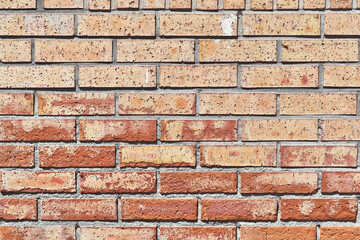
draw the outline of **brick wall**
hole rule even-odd
[[[358,151],[360,136],[360,112],[357,107],[360,84],[359,46],[360,26],[360,0],[105,0],[0,0],[0,239],[48,239],[197,240],[271,240],[360,239],[360,220],[358,202],[360,191],[360,173]]]

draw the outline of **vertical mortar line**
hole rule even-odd
[[[280,93],[276,93],[276,116],[279,118],[281,114],[280,111]]]
[[[197,208],[198,206],[197,213],[198,216],[197,223],[201,223],[201,199],[198,195],[197,197]]]
[[[114,105],[115,109],[115,116],[119,116],[119,93],[117,90],[114,95],[115,99],[115,107]]]
[[[273,11],[276,11],[277,9],[277,0],[273,0]]]
[[[320,16],[320,29],[321,39],[324,39],[325,37],[325,16],[326,15],[322,14]]]
[[[75,238],[76,240],[80,240],[81,239],[80,235],[81,237],[80,232],[80,227],[78,223],[76,223],[75,226]]]
[[[241,238],[240,233],[240,225],[236,224],[236,239],[239,240],[240,240],[240,236]]]
[[[160,144],[161,142],[161,119],[159,118],[157,118],[156,123],[156,144]]]
[[[299,2],[299,10],[304,10],[304,0],[298,0]]]
[[[277,40],[276,49],[277,47],[276,52],[276,61],[277,65],[281,64],[282,58],[282,40]]]
[[[115,165],[116,169],[120,169],[120,156],[121,154],[120,145],[119,143],[115,143]]]
[[[143,0],[139,0],[139,10],[142,10],[143,8]]]
[[[238,13],[237,15],[238,19],[237,24],[237,39],[239,39],[243,37],[243,17],[242,13]]]
[[[200,158],[200,147],[198,143],[196,143],[195,146],[195,151],[196,163],[195,168],[200,170],[201,169]]]
[[[326,0],[325,3],[325,10],[326,10],[330,9],[331,1],[332,0]]]
[[[359,0],[353,0],[353,9],[357,9],[357,1]]]
[[[116,64],[117,60],[117,40],[115,39],[113,39],[112,44],[112,55],[113,59],[112,63]]]
[[[199,89],[197,89],[195,95],[195,114],[198,118],[200,115],[200,98],[201,90]]]
[[[318,119],[318,142],[321,142],[322,128],[322,119]]]
[[[89,1],[91,0],[86,0],[82,1],[84,2],[84,10],[89,10]],[[112,0],[110,0],[110,1],[111,1]]]
[[[160,13],[161,12],[157,11],[155,13],[156,20],[155,18],[155,27],[156,39],[160,39]]]
[[[76,185],[76,192],[77,194],[81,194],[80,181],[81,180],[80,171],[78,170],[75,171]]]
[[[41,199],[39,196],[37,199],[37,219],[40,224],[41,222]]]
[[[156,89],[159,90],[160,88],[160,65],[157,64],[156,67]]]
[[[34,148],[34,165],[35,169],[39,169],[40,168],[39,153],[39,147],[38,143],[35,143]]]
[[[34,65],[35,63],[35,39],[31,39],[30,42],[31,40],[31,65]]]
[[[241,72],[242,74],[241,64],[239,63],[240,64],[236,64],[237,70],[237,86],[236,88],[241,90],[242,88],[242,79]]]
[[[191,4],[192,6],[191,10],[194,11],[196,10],[196,1],[198,0],[192,0]]]
[[[277,216],[277,221],[275,222],[281,222],[281,197],[277,197],[277,209],[278,207]]]
[[[281,144],[279,140],[277,143],[276,141],[276,168],[280,168],[281,166]]]
[[[160,240],[160,224],[157,224],[156,227],[156,239],[159,240]]]
[[[156,191],[157,195],[160,195],[160,186],[161,188],[160,181],[160,170],[159,170],[155,172],[156,180]]]
[[[169,9],[169,1],[171,0],[165,0],[165,9]]]
[[[111,9],[112,10],[116,10],[117,8],[117,0],[111,0],[110,10]]]
[[[237,125],[238,129],[237,134],[238,137],[237,142],[241,143],[242,141],[242,136],[241,125],[242,121],[241,119],[237,119]]]
[[[324,64],[319,64],[318,68],[319,72],[318,78],[319,80],[319,89],[320,91],[323,90],[324,76]]]
[[[318,223],[316,226],[316,239],[319,240],[320,240],[320,226]]]
[[[37,0],[36,3],[37,7],[36,5],[36,10],[44,10],[43,5],[43,0]]]
[[[218,9],[221,10],[223,9],[223,0],[218,0]]]
[[[116,222],[121,223],[122,223],[121,212],[121,196],[120,196],[116,198],[117,206],[117,217],[118,219],[117,218],[118,221]]]
[[[251,8],[251,2],[250,1],[252,0],[245,0],[245,10],[250,10]]]
[[[80,121],[79,117],[77,117],[75,118],[76,128],[76,144],[80,144]]]
[[[199,39],[194,39],[194,58],[195,64],[199,64],[200,46],[199,48]]]

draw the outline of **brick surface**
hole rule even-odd
[[[27,40],[0,40],[0,62],[31,62],[31,41]]]
[[[43,239],[60,239],[75,240],[75,226],[33,226],[35,227],[27,226],[0,226],[0,237],[3,239],[12,239],[16,240],[29,239],[34,239],[38,238]]]
[[[160,240],[180,240],[188,238],[203,240],[211,240],[216,239],[231,240],[236,238],[236,227],[160,227]]]
[[[273,8],[273,0],[251,0],[251,9],[254,10],[272,10]]]
[[[79,9],[83,8],[84,4],[84,0],[43,0],[43,7],[46,9],[67,9],[65,8],[74,9]]]
[[[36,7],[36,0],[17,0],[15,1],[11,0],[1,0],[0,3],[0,9],[35,9]]]
[[[360,120],[356,119],[344,120],[337,119],[333,119],[331,120],[323,120],[321,125],[322,131],[323,129],[321,139],[324,141],[346,141],[344,140],[352,141],[360,139],[360,129],[358,128]]]
[[[151,240],[156,240],[156,227],[80,227],[80,237],[83,239],[93,240],[100,239],[104,239],[113,238],[123,240],[127,239],[131,239],[138,240],[136,239]]]
[[[89,10],[110,10],[111,8],[111,0],[89,0],[88,5]]]
[[[342,227],[336,226],[321,226],[320,230],[320,234],[321,238],[326,239],[332,240],[343,239],[355,239],[360,237],[360,229],[359,227],[351,226],[340,226]]]
[[[241,239],[246,240],[260,240],[264,239],[271,240],[293,240],[300,239],[315,240],[317,235],[316,232],[316,227],[307,227],[303,226],[299,227],[290,226],[283,227],[285,226],[277,227],[249,227],[243,226],[245,227],[240,227],[240,231]]]
[[[117,8],[120,9],[138,9],[139,7],[139,0],[117,0]]]
[[[360,190],[358,182],[360,177],[360,173],[358,172],[323,172],[322,175],[322,184],[321,188],[323,193],[334,193],[349,194],[356,193],[360,192]]]
[[[349,66],[343,65],[326,65],[328,66],[324,66],[324,87],[359,87],[360,85],[360,80],[358,72],[360,71],[360,69],[358,66],[348,65]]]
[[[37,220],[37,203],[36,199],[7,199],[3,198],[5,199],[0,199],[0,219],[3,220]]]
[[[304,1],[303,5],[304,9],[317,9],[321,10],[325,9],[326,3],[325,5],[326,0],[302,0]]]
[[[27,93],[0,93],[0,115],[33,115],[33,94]]]
[[[299,0],[280,0],[278,1],[277,2],[277,9],[282,10],[297,10],[299,7]]]
[[[2,145],[4,146],[0,146],[0,166],[1,168],[22,167],[33,167],[34,165],[34,147],[30,145]]]

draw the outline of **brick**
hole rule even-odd
[[[121,219],[127,221],[141,220],[162,221],[196,221],[197,217],[197,199],[139,199],[121,198]]]
[[[185,145],[148,145],[144,146],[120,146],[120,167],[181,167],[179,166],[195,167],[196,162],[195,153],[195,146]]]
[[[33,94],[27,93],[0,93],[0,115],[33,115]],[[8,81],[8,78],[4,80]]]
[[[324,3],[327,1],[323,0],[304,0],[304,1],[303,5],[304,9],[317,9],[321,10],[325,9],[326,4]]]
[[[109,66],[79,66],[79,83],[80,87],[85,88],[156,88],[156,66]]]
[[[138,142],[152,142],[156,141],[156,120],[96,120],[80,119],[80,140],[88,142],[101,141],[115,141]]]
[[[273,0],[251,0],[251,9],[254,10],[272,10],[273,8]]]
[[[280,94],[280,115],[323,115],[327,114],[336,115],[356,115],[357,111],[357,93],[300,93],[298,94]]]
[[[66,66],[8,66],[0,67],[0,88],[75,88],[75,68],[72,66]]]
[[[54,221],[58,220],[65,221],[117,221],[117,199],[41,199],[41,220],[50,221]]]
[[[161,120],[161,141],[168,141],[172,142],[181,141],[235,141],[238,139],[237,128],[237,120]]]
[[[113,238],[121,240],[131,239],[138,240],[136,239],[151,240],[156,240],[156,227],[80,227],[80,235],[81,239],[93,240],[104,239],[109,239]]]
[[[253,227],[241,226],[240,229],[241,240],[260,240],[264,239],[271,240],[294,240],[298,239],[315,240],[317,239],[316,226],[287,226],[265,227]]]
[[[45,168],[56,168],[79,167],[84,167],[88,168],[95,167],[115,167],[115,146],[78,146],[74,145],[60,146],[52,145],[50,146],[39,146],[39,157],[40,167]]]
[[[111,8],[111,0],[89,0],[88,6],[89,10],[110,10]]]
[[[0,40],[0,62],[31,62],[31,41],[29,40]]]
[[[36,9],[36,0],[1,0],[0,3],[0,9]]]
[[[352,194],[356,194],[360,192],[359,181],[360,177],[360,173],[358,172],[323,172],[322,175],[322,193],[329,193]]]
[[[165,9],[165,0],[143,0],[143,9]]]
[[[236,239],[236,227],[160,227],[160,240],[179,240],[188,239],[209,240],[213,240],[217,239],[226,240],[232,240]]]
[[[300,66],[277,66],[270,65],[266,66],[241,66],[241,78],[242,88],[317,88],[319,85],[319,70],[318,66],[312,66],[308,65]]]
[[[337,36],[341,35],[352,36],[359,36],[360,34],[360,29],[359,31],[360,23],[360,18],[359,14],[355,14],[347,13],[346,14],[340,13],[336,13],[332,14],[325,14],[325,35],[330,36]]]
[[[35,141],[75,141],[75,120],[71,119],[23,119],[21,120],[0,120],[0,141],[24,141],[28,142]]]
[[[255,172],[241,172],[241,193],[244,194],[311,194],[317,192],[317,173],[301,172],[263,172],[259,173]]]
[[[2,198],[4,199],[0,199],[0,219],[3,220],[37,220],[37,200],[35,199],[8,199]]]
[[[28,239],[58,239],[75,240],[75,226],[0,226],[0,235],[1,239],[23,240]]]
[[[193,0],[196,1],[196,9],[199,10],[217,10],[218,8],[218,0]]]
[[[220,115],[218,114],[227,115],[276,115],[277,105],[276,94],[270,93],[200,93],[199,109],[199,113],[209,115]]]
[[[68,8],[73,9],[80,9],[84,7],[84,0],[42,0],[44,1],[43,6],[46,9],[64,9]]]
[[[74,15],[70,14],[0,14],[0,36],[74,36]]]
[[[41,115],[107,115],[115,115],[115,94],[109,93],[61,93],[57,94],[38,94],[38,114]]]
[[[1,145],[0,148],[0,167],[3,168],[26,167],[33,167],[34,165],[34,146],[30,145]]]
[[[211,199],[202,199],[201,202],[202,209],[201,210],[201,219],[204,221],[275,221],[277,217],[277,200],[273,199]]]
[[[223,0],[223,9],[230,10],[234,10],[245,9],[245,0]]]
[[[360,120],[358,119],[333,119],[329,120],[322,120],[322,126],[321,124],[322,131],[321,141],[352,141],[359,140],[360,138],[360,130],[358,126],[359,126]]]
[[[321,226],[320,229],[320,235],[321,239],[333,240],[346,239],[356,239],[360,237],[360,228],[356,226]]]
[[[288,221],[350,221],[356,221],[357,205],[357,199],[281,199],[281,220]]]
[[[357,167],[357,146],[281,146],[281,167]]]
[[[276,62],[276,41],[268,40],[200,40],[199,45],[200,52],[199,59],[200,62]]]
[[[117,0],[117,8],[120,9],[138,9],[139,7],[139,0]]]
[[[160,172],[160,192],[165,194],[170,193],[237,193],[237,172]]]
[[[165,88],[195,88],[197,87],[206,88],[213,87],[211,88],[226,87],[237,87],[237,65],[160,65],[160,87]]]
[[[191,9],[192,7],[192,0],[170,0],[169,3],[169,8],[172,9]]]
[[[282,43],[282,61],[285,62],[355,62],[359,61],[359,55],[358,40],[283,40]]]
[[[36,40],[35,43],[35,61],[38,62],[112,62],[112,40],[42,40],[44,41]]]
[[[243,35],[246,36],[320,36],[320,14],[297,14],[293,13],[291,14],[243,14]]]
[[[360,68],[359,66],[351,65],[325,65],[324,68],[324,84],[323,82],[324,87],[360,87]]]
[[[160,14],[160,36],[237,36],[237,16],[233,14]]]
[[[98,172],[100,173],[81,172],[81,178],[80,183],[81,193],[92,193],[96,194],[103,193],[156,193],[156,177],[154,172]]]
[[[299,0],[278,0],[277,3],[277,9],[282,10],[297,10],[299,7]]]
[[[201,166],[210,167],[258,167],[263,166],[272,167],[276,166],[276,146],[272,145],[255,146],[245,145],[201,145],[200,148],[200,162]]]
[[[163,94],[153,93],[148,94],[144,93],[119,93],[118,110],[119,115],[195,115],[195,94],[191,93],[167,93]]]
[[[1,185],[0,190],[4,193],[72,193],[76,192],[76,187],[75,172],[2,172],[0,175],[0,181]]]
[[[117,61],[120,62],[194,62],[194,40],[117,40]]]
[[[317,119],[259,119],[257,120],[242,120],[241,124],[241,128],[242,132],[241,135],[243,141],[272,141],[289,140],[294,141],[305,140],[314,141],[318,139],[318,123]]]
[[[155,14],[78,14],[78,35],[81,36],[129,36],[155,36]]]
[[[330,9],[352,9],[352,2],[354,1],[350,0],[331,0],[330,5]]]

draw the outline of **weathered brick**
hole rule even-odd
[[[360,23],[360,16],[359,14],[343,13],[333,13],[329,14],[325,14],[325,35],[336,36],[342,35],[351,36],[359,36],[360,34],[360,29],[359,31]]]
[[[84,7],[84,0],[43,0],[43,7],[46,9],[64,9],[68,8],[73,9],[80,9]]]
[[[117,199],[41,199],[41,220],[50,220],[54,221],[58,220],[67,221],[117,221]]]
[[[199,10],[217,10],[218,8],[218,0],[193,0],[196,1],[196,9]]]
[[[81,36],[129,36],[155,36],[155,14],[90,14],[78,14],[78,35]]]
[[[79,83],[80,87],[87,88],[156,88],[156,66],[79,66]]]
[[[139,0],[117,0],[117,8],[120,9],[138,9],[139,7]]]
[[[281,146],[281,167],[357,167],[357,146]]]
[[[70,14],[0,14],[0,36],[74,36],[74,15]]]
[[[237,189],[237,172],[160,172],[160,192],[163,193],[236,193]]]
[[[245,9],[245,0],[223,0],[223,9],[230,10],[234,10]]]
[[[321,226],[320,229],[320,235],[321,239],[331,240],[350,239],[356,239],[360,238],[360,227],[354,226]]]
[[[321,10],[325,9],[326,3],[325,5],[326,0],[302,0],[304,1],[303,5],[304,9],[317,9]]]
[[[211,199],[201,199],[201,219],[204,221],[275,221],[277,217],[277,200],[273,199]]]
[[[232,240],[236,239],[236,227],[160,227],[160,240],[179,240],[188,239],[209,240],[213,240],[217,239],[226,240]]]
[[[237,122],[236,120],[161,120],[161,141],[226,141],[235,141],[238,139]]]
[[[88,5],[89,10],[110,10],[111,8],[111,0],[89,0]]]
[[[281,220],[288,221],[350,221],[356,221],[357,205],[357,199],[281,199]]]
[[[195,152],[195,146],[185,145],[178,146],[174,145],[169,145],[165,146],[161,145],[150,145],[145,146],[120,146],[120,167],[155,167],[159,166],[164,167],[176,167],[183,166],[194,167],[196,163]]]
[[[0,0],[0,9],[36,9],[36,0]]]
[[[200,148],[200,160],[201,166],[210,167],[215,167],[219,166],[224,167],[256,167],[265,166],[272,167],[276,166],[276,146],[272,145],[255,146],[245,145],[201,145]]]
[[[0,188],[1,192],[10,193],[67,193],[65,192],[72,193],[76,192],[76,187],[75,172],[15,172],[4,172],[0,173],[0,182],[1,186]]]
[[[237,36],[237,16],[233,14],[160,14],[160,35],[163,36]]]
[[[34,165],[34,146],[30,145],[4,145],[0,146],[0,168],[27,167],[33,167]]]
[[[242,88],[317,88],[319,85],[319,70],[318,66],[276,66],[269,65],[267,66],[241,66],[241,80]]]
[[[172,9],[191,9],[192,7],[192,0],[170,0],[169,3],[169,8]]]
[[[156,120],[98,120],[80,119],[80,141],[117,141],[140,142],[152,142],[156,140]]]
[[[270,40],[200,40],[199,44],[200,52],[199,58],[200,62],[260,62],[276,62],[276,41]]]
[[[97,173],[85,172],[81,173],[80,187],[82,193],[96,193],[94,194],[103,193],[152,193],[156,192],[156,177],[154,172],[101,172]]]
[[[273,8],[273,0],[251,0],[251,9],[254,10],[272,10]]]
[[[328,120],[323,120],[321,125],[322,131],[321,141],[351,141],[360,140],[360,130],[359,126],[360,122],[360,119],[330,119]]]
[[[21,240],[40,239],[48,240],[49,239],[58,239],[75,240],[75,226],[19,226],[0,226],[0,238],[3,239]]]
[[[37,200],[35,199],[10,199],[2,198],[4,199],[0,199],[0,220],[37,220]]]
[[[146,9],[165,9],[165,0],[143,0],[143,8]]]
[[[197,217],[197,199],[139,199],[121,198],[121,219],[126,221],[137,220],[167,221],[196,221]]]
[[[38,94],[38,114],[41,115],[115,115],[115,94],[111,93],[59,93],[57,94]]]
[[[318,140],[318,123],[317,119],[258,119],[256,120],[242,120],[241,124],[241,128],[242,132],[241,135],[243,141],[269,141],[290,140],[294,141],[303,140]]]
[[[285,62],[359,62],[359,49],[357,40],[283,40],[282,43],[282,61]]]
[[[156,227],[80,227],[80,235],[81,239],[92,240],[107,239],[116,238],[114,239],[124,240],[129,239],[138,240],[142,239],[143,240],[156,240]]]
[[[322,115],[326,114],[337,115],[356,115],[357,111],[357,93],[301,93],[297,94],[293,93],[291,94],[280,94],[280,115]]]
[[[255,172],[241,172],[241,193],[244,194],[311,194],[317,192],[317,173],[299,172],[263,172],[259,173]]]
[[[0,115],[33,115],[33,94],[27,93],[0,93]],[[7,81],[9,80],[7,79],[3,79]]]
[[[315,240],[317,239],[316,226],[287,226],[265,227],[253,227],[241,226],[240,229],[241,240],[260,240],[264,239],[269,240],[294,240],[298,239]]]
[[[165,88],[189,88],[204,87],[208,88],[210,87],[214,88],[221,87],[237,87],[237,65],[160,65],[160,87]]]
[[[75,120],[71,119],[24,119],[22,120],[0,120],[0,141],[61,141],[75,141]]]
[[[220,115],[218,114],[227,115],[276,115],[277,105],[276,94],[270,93],[200,93],[199,109],[199,113],[209,115]]]
[[[330,5],[330,9],[352,9],[352,4],[353,0],[331,0]]]
[[[119,103],[118,109],[119,115],[195,115],[195,94],[191,93],[150,93],[151,94],[143,93],[119,93]]]
[[[38,62],[112,62],[112,40],[41,40],[36,40],[35,43],[35,61]]]
[[[29,40],[0,40],[0,62],[31,62],[31,41]]]
[[[117,40],[117,61],[120,62],[194,62],[194,40]]]
[[[39,155],[40,167],[45,168],[56,168],[79,167],[115,167],[115,146],[78,146],[74,145],[60,146],[52,145],[50,146],[39,146]]]
[[[320,14],[297,14],[293,13],[291,14],[243,14],[243,35],[248,36],[320,36]]]
[[[360,67],[355,65],[325,65],[324,68],[324,84],[323,82],[324,87],[360,87]]]
[[[360,174],[359,172],[323,172],[322,175],[322,193],[330,193],[351,194],[355,194],[360,193],[360,188],[359,184]]]
[[[284,10],[297,10],[299,7],[299,0],[277,0],[277,9]]]

